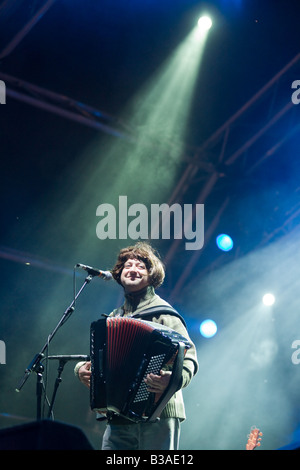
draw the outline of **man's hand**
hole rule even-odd
[[[78,376],[80,381],[86,386],[89,388],[90,386],[90,382],[91,372],[90,367],[91,369],[91,362],[87,362],[82,366],[81,366],[78,372]]]
[[[159,375],[152,374],[152,373],[148,374],[144,380],[147,385],[148,389],[149,392],[158,393],[162,394],[167,387],[169,383],[172,373],[171,371],[167,371],[161,370]]]

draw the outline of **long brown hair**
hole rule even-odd
[[[121,273],[123,269],[125,262],[129,259],[138,259],[144,262],[146,267],[149,274],[149,284],[155,288],[161,286],[164,280],[165,276],[165,271],[164,266],[156,250],[149,245],[148,243],[144,242],[137,242],[135,245],[126,247],[120,250],[117,261],[115,265],[111,271],[114,279],[120,284]]]

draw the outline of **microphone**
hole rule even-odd
[[[90,275],[99,277],[105,280],[111,280],[112,278],[112,274],[108,271],[102,271],[98,269],[96,269],[92,267],[81,264],[78,263],[76,266],[87,271]]]
[[[74,361],[72,360],[79,361],[89,361],[90,359],[90,357],[86,355],[52,355],[54,356],[50,356],[43,358],[46,359],[55,359],[67,362],[68,361]]]

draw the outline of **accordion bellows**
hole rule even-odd
[[[174,330],[160,324],[126,317],[107,317],[91,323],[91,372],[90,401],[91,409],[105,414],[109,411],[135,422],[156,420],[164,407],[174,393],[180,388],[184,355],[190,344],[188,340]],[[148,373],[159,374],[161,369],[166,366],[172,370],[171,380],[168,387],[162,395],[155,394],[148,391],[144,379]]]

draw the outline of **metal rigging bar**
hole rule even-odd
[[[131,138],[129,126],[127,126],[120,120],[108,114],[91,107],[81,102],[42,88],[22,80],[0,72],[0,79],[4,81],[6,85],[6,93],[9,97],[58,115],[68,119],[115,136],[121,138],[130,140]]]

